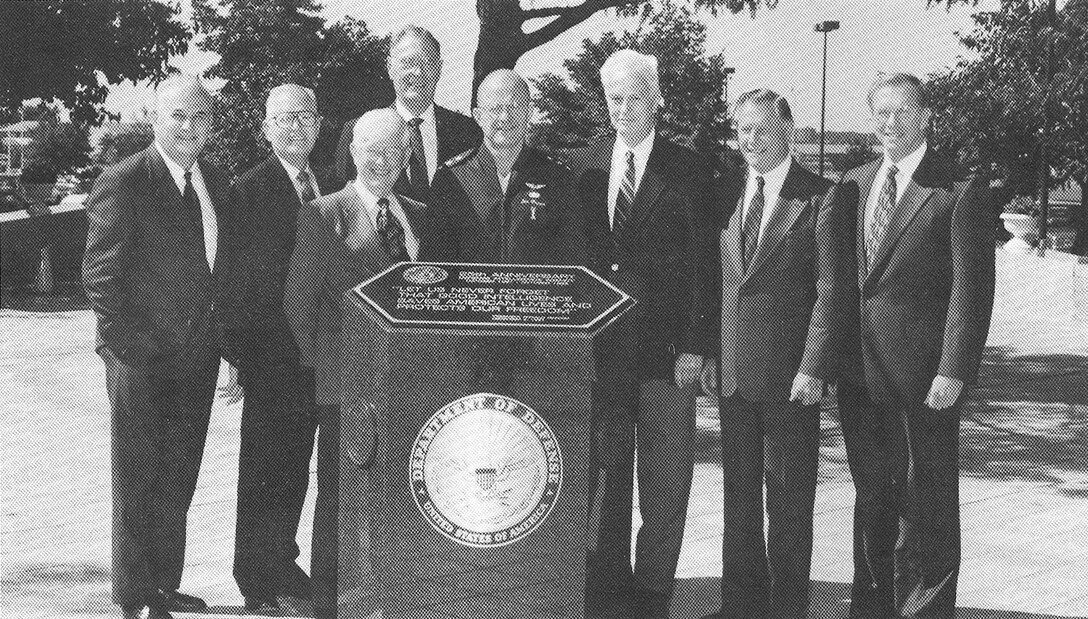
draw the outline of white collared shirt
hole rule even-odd
[[[387,196],[390,211],[400,223],[405,233],[405,246],[411,260],[417,260],[419,252],[419,242],[399,201],[393,193]],[[357,192],[364,207],[368,222],[359,222],[360,226],[369,225],[373,230],[378,230],[377,221],[380,210],[377,204],[378,198],[360,181],[356,180],[352,183]]]
[[[298,176],[303,171],[277,155],[278,159],[288,175],[301,201],[302,199],[302,188],[298,181]],[[307,172],[309,176],[309,183],[314,197],[320,197],[321,193],[314,177],[312,170],[307,168]]]
[[[617,196],[626,175],[627,167],[627,152],[634,152],[635,175],[636,179],[635,190],[637,192],[645,172],[646,166],[654,145],[655,131],[651,130],[648,136],[638,144],[633,146],[628,146],[621,136],[617,134],[614,142],[609,179],[608,210],[610,226],[614,226],[614,218]]]
[[[438,145],[436,121],[434,104],[433,103],[418,117],[422,119],[420,128],[423,145],[425,161],[429,185],[435,175],[438,163]],[[397,112],[407,124],[411,119],[416,118],[398,99],[394,105]]]
[[[205,249],[206,259],[210,269],[214,270],[215,261],[217,253],[217,241],[218,225],[213,203],[208,192],[198,163],[195,163],[189,171],[192,186],[200,204],[203,236]],[[154,144],[178,188],[180,194],[184,195],[185,182],[184,178],[185,170],[165,153],[159,142],[155,140]]]
[[[896,182],[896,204],[899,204],[903,197],[904,193],[928,148],[927,142],[923,142],[921,146],[895,164],[897,171],[895,176]],[[874,179],[866,205],[864,225],[864,233],[867,241],[873,218],[889,169],[893,162],[888,157],[886,153]]]
[[[786,178],[792,164],[791,156],[786,156],[782,162],[765,174],[761,174],[753,168],[748,167],[746,186],[743,203],[742,226],[747,227],[748,213],[751,206],[751,201],[757,189],[757,176],[762,176],[764,180],[763,194],[764,201],[758,239],[762,241],[767,227],[777,205]]]

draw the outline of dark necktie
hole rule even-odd
[[[750,265],[758,247],[759,235],[765,203],[764,190],[764,177],[756,176],[756,190],[751,199],[746,213],[742,230],[743,236],[743,265],[746,271]]]
[[[196,233],[199,244],[200,255],[207,258],[202,215],[199,200],[192,183],[190,171],[185,171],[183,176],[184,178],[184,188],[182,194],[182,205],[186,215],[189,219]]]
[[[425,196],[429,187],[423,141],[420,126],[423,120],[417,117],[408,121],[409,129],[410,151],[408,171],[409,177],[409,183],[414,197],[419,199]]]
[[[617,195],[615,207],[613,230],[619,231],[629,218],[631,214],[635,193],[636,173],[634,155],[633,151],[628,151],[626,159],[626,172]]]
[[[389,199],[381,198],[376,202],[379,209],[377,217],[377,228],[381,237],[383,248],[393,263],[401,262],[410,260],[405,243],[405,232],[401,224],[395,215],[391,213]]]
[[[312,184],[310,174],[305,169],[299,172],[297,177],[300,199],[304,205],[315,199],[316,196]]]
[[[867,264],[871,264],[876,251],[884,235],[896,202],[897,194],[896,176],[898,169],[892,164],[888,169],[888,173],[879,196],[877,205],[873,213],[869,228],[869,233],[866,240],[866,258]]]

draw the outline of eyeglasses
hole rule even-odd
[[[316,125],[320,117],[311,112],[293,112],[275,115],[269,120],[279,128],[289,129],[296,125],[303,128],[310,128]]]

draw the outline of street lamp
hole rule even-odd
[[[828,33],[839,28],[841,24],[837,21],[823,21],[815,25],[815,31],[823,33],[823,62],[822,75],[821,98],[820,137],[819,164],[819,173],[821,177],[824,175],[825,161],[825,129],[826,95],[827,59],[827,37]]]

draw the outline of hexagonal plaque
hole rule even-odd
[[[394,325],[429,327],[484,328],[546,330],[593,330],[611,321],[635,302],[632,298],[582,266],[555,266],[404,262],[396,265],[356,287],[353,292]]]

